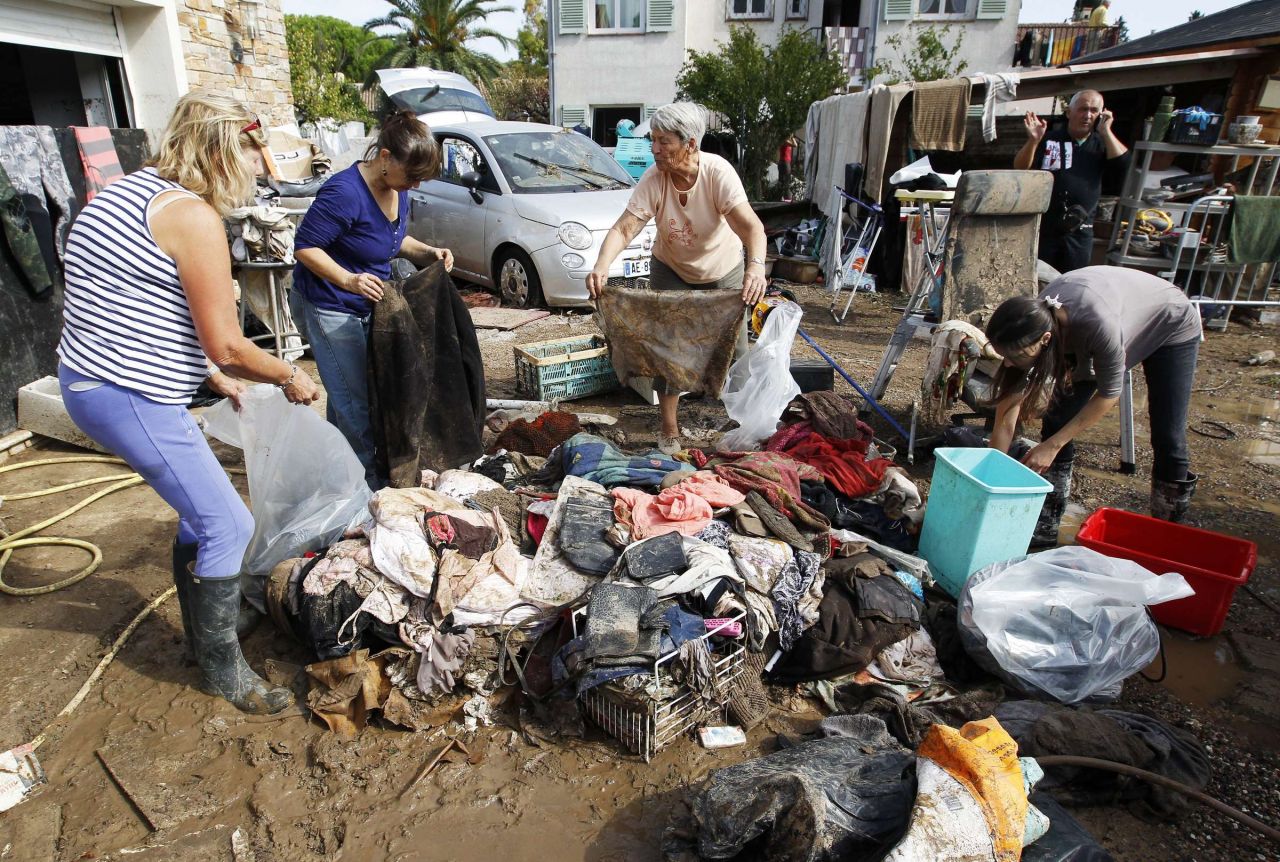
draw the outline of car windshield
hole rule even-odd
[[[447,111],[469,111],[493,116],[493,111],[481,96],[464,90],[445,88],[433,85],[401,91],[390,96],[391,101],[399,108],[409,110],[416,114]]]
[[[575,192],[627,188],[633,185],[631,178],[621,166],[589,138],[574,132],[534,131],[485,136],[485,140],[515,193],[530,194]]]

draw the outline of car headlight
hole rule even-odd
[[[580,255],[573,253],[566,253],[561,259],[563,266],[568,269],[577,269],[582,267],[585,262],[584,258]]]
[[[558,236],[561,242],[573,249],[584,250],[590,248],[592,244],[592,234],[584,225],[574,222],[565,222],[558,228]]]

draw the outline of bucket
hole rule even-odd
[[[1078,544],[1108,556],[1131,560],[1158,574],[1180,572],[1196,593],[1192,596],[1152,606],[1151,613],[1157,622],[1200,636],[1212,636],[1221,630],[1237,589],[1247,582],[1257,562],[1257,547],[1253,542],[1214,532],[1165,521],[1118,509],[1102,508],[1089,515],[1075,538]]]
[[[928,561],[938,585],[956,598],[969,576],[987,565],[1026,554],[1043,502],[1052,485],[1033,471],[1001,452],[985,448],[940,448],[935,451],[936,462],[919,545],[919,555]]]

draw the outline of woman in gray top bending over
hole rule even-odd
[[[1141,363],[1146,377],[1153,453],[1151,512],[1155,517],[1177,522],[1185,515],[1198,478],[1190,470],[1186,434],[1187,414],[1201,331],[1199,313],[1177,286],[1145,272],[1108,266],[1096,266],[1073,271],[1052,281],[1038,297],[1016,297],[1003,302],[995,311],[985,330],[992,346],[1005,359],[995,382],[996,419],[990,446],[1007,452],[1020,420],[1042,417],[1041,441],[1022,460],[1029,467],[1044,475],[1053,485],[1036,528],[1032,546],[1056,544],[1058,528],[1070,489],[1075,437],[1098,422],[1118,401],[1126,372]]]

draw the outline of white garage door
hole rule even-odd
[[[112,6],[85,1],[67,0],[0,0],[0,42],[119,57],[123,55]]]

